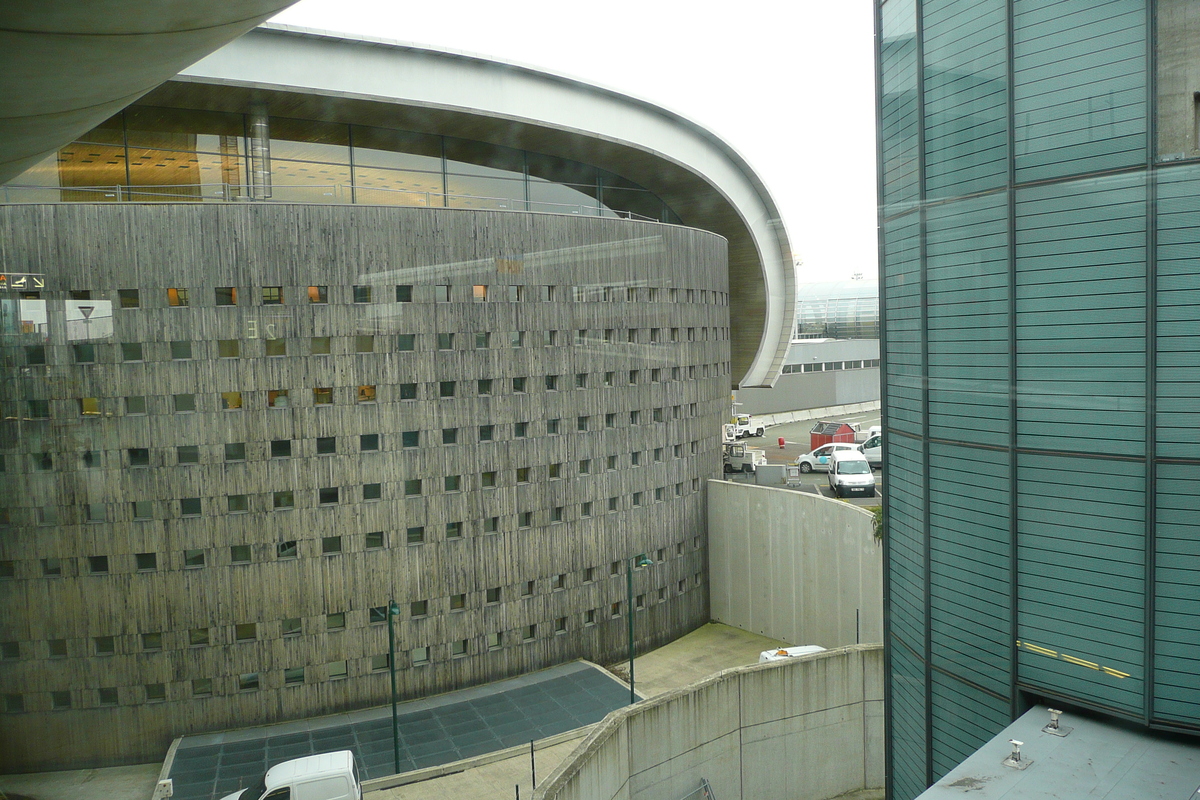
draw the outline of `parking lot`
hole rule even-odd
[[[765,450],[768,464],[789,464],[812,449],[810,445],[810,432],[816,421],[807,420],[801,422],[789,423],[769,427],[763,437],[744,439],[745,444]],[[835,498],[828,485],[826,473],[815,471],[801,476],[802,485],[798,487],[786,487],[831,498]],[[877,506],[882,504],[882,493],[885,481],[882,470],[875,470],[875,476],[877,485],[875,497],[858,496],[843,498],[846,502],[863,507]],[[864,434],[871,425],[880,425],[880,416],[878,411],[838,416],[836,421],[859,425]],[[751,474],[743,475],[735,473],[724,477],[742,483],[755,483],[755,476]],[[778,441],[781,437],[785,444],[780,448]]]

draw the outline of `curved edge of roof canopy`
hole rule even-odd
[[[702,127],[653,104],[571,78],[481,56],[268,23],[202,59],[176,77],[175,85],[186,92],[186,84],[244,88],[258,98],[315,96],[322,99],[320,120],[354,121],[335,107],[369,104],[428,110],[428,133],[455,133],[454,123],[470,122],[468,137],[584,161],[633,180],[659,195],[690,226],[712,231],[729,240],[732,373],[741,387],[771,387],[782,371],[794,321],[796,289],[789,242],[777,208],[760,178],[730,146]]]
[[[239,0],[235,2],[200,4],[190,0],[60,0],[48,3],[0,3],[0,108],[0,184],[12,178],[131,103],[191,63],[236,38],[296,0]]]

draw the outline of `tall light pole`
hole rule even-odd
[[[630,703],[635,704],[637,700],[634,688],[634,621],[633,582],[632,573],[634,568],[641,568],[654,564],[644,553],[627,559],[627,590],[628,648],[630,695]]]
[[[395,649],[394,617],[399,614],[399,608],[394,599],[388,603],[387,615],[389,642],[388,662],[390,671],[391,685],[392,720],[394,767],[394,774],[398,774],[400,770],[400,762],[398,732],[397,692],[395,660]]]

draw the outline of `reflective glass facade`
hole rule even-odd
[[[625,178],[584,163],[468,139],[385,128],[257,115],[253,109],[243,114],[133,105],[0,188],[0,202],[192,202],[258,201],[468,208],[575,214],[584,216],[629,217],[679,224],[680,219],[659,197]]]
[[[1200,60],[1186,47],[1200,29],[1189,3],[1133,0],[1034,2],[1019,0],[887,0],[877,3],[880,235],[886,449],[889,793],[895,798],[913,798],[1004,727],[1033,700],[1089,709],[1153,728],[1199,733],[1200,598],[1195,589],[1200,572],[1200,411],[1196,404],[1200,362],[1200,268],[1194,258],[1200,238],[1195,211],[1200,192],[1195,96]]]

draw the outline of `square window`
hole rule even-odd
[[[639,466],[641,453],[637,451],[631,452],[631,466]]]
[[[617,469],[617,458],[614,454],[606,457],[606,466],[607,470],[611,471]]]
[[[400,400],[417,400],[417,383],[401,383],[399,386],[399,396]]]
[[[199,549],[190,549],[184,551],[184,568],[201,568],[205,566],[205,554],[203,550]]]
[[[487,646],[489,650],[496,650],[502,648],[502,634],[498,632],[494,633],[489,633],[487,639]]]
[[[355,345],[355,353],[369,353],[374,352],[374,335],[357,335],[354,337]]]
[[[478,434],[480,442],[487,441],[492,441],[494,438],[494,425],[489,424],[479,426]]]
[[[630,413],[630,425],[636,425],[640,423],[640,411],[636,410],[632,410]]]
[[[95,345],[88,343],[81,343],[72,345],[74,362],[78,364],[95,362]]]
[[[157,557],[156,553],[150,552],[148,553],[139,553],[135,555],[136,569],[143,572],[154,571],[157,569]]]
[[[281,623],[281,635],[285,637],[299,636],[302,632],[302,622],[301,618],[284,618]]]
[[[411,663],[414,665],[427,664],[429,661],[429,648],[427,646],[414,648],[410,652]]]
[[[143,361],[143,349],[141,343],[122,343],[121,346],[122,357],[123,361]]]
[[[307,296],[311,304],[324,304],[328,302],[328,286],[309,286],[307,289]]]
[[[444,428],[442,431],[442,440],[443,444],[457,444],[458,428]]]
[[[521,302],[524,298],[524,287],[519,285],[509,285],[507,288],[508,301],[513,302]]]
[[[421,544],[425,542],[425,530],[423,526],[414,526],[406,529],[406,543],[410,545]]]
[[[146,400],[145,396],[131,396],[125,398],[125,411],[126,415],[143,415],[147,413]]]
[[[240,356],[240,341],[236,339],[224,339],[218,341],[218,358],[236,358]]]
[[[382,493],[382,483],[369,483],[363,485],[363,489],[362,493],[364,501],[371,501],[381,499]]]
[[[51,639],[47,641],[48,647],[49,657],[54,658],[64,658],[68,655],[66,639]]]
[[[98,691],[98,704],[101,706],[114,706],[118,704],[118,690],[115,688],[100,688]]]
[[[327,555],[338,554],[342,552],[342,536],[329,536],[322,538],[322,554]]]
[[[403,431],[401,435],[402,447],[407,448],[414,448],[419,447],[420,441],[420,431]]]
[[[621,605],[620,601],[611,603],[610,608],[610,618],[619,618],[621,615]]]
[[[474,345],[475,349],[489,349],[490,345],[490,333],[486,332],[477,332],[475,335],[475,343]]]
[[[427,615],[428,611],[428,604],[427,600],[418,600],[410,602],[410,615],[413,617],[423,617]]]
[[[290,509],[294,507],[294,493],[290,490],[282,490],[273,492],[273,508],[277,510],[282,509]]]
[[[329,355],[331,352],[331,338],[327,336],[315,336],[310,338],[310,353],[313,355]]]
[[[404,490],[405,496],[417,496],[422,494],[422,483],[421,479],[410,479],[404,481]]]
[[[578,416],[577,419],[577,431],[587,431],[589,423],[589,416]]]
[[[451,643],[451,657],[461,657],[467,655],[468,649],[468,640],[459,640]]]
[[[655,489],[655,501],[663,501],[664,497],[664,488],[660,487]]]
[[[445,535],[447,539],[454,539],[462,537],[462,522],[447,522],[445,528]]]
[[[185,307],[189,305],[189,290],[185,288],[168,288],[167,293],[168,305],[172,307]]]
[[[523,528],[528,528],[532,526],[532,512],[527,511],[519,513],[518,522],[518,527]]]
[[[298,558],[298,549],[297,542],[293,540],[281,542],[277,544],[277,558],[283,559]]]
[[[81,462],[84,469],[93,469],[100,467],[100,452],[93,450],[86,450],[81,453]],[[3,456],[0,456],[0,472],[3,472]],[[46,453],[42,456],[49,458],[50,453]]]
[[[516,377],[512,379],[512,389],[513,393],[524,393],[526,390],[526,377]]]
[[[372,298],[372,287],[368,285],[353,285],[353,303],[359,304],[370,303]]]
[[[545,387],[547,391],[557,391],[558,385],[558,375],[545,375]]]
[[[439,396],[442,398],[451,398],[455,396],[456,390],[456,381],[441,381],[439,384]]]
[[[163,647],[162,634],[157,631],[152,633],[145,633],[141,634],[141,646],[143,651],[160,651]]]
[[[140,302],[139,291],[135,289],[123,289],[118,291],[119,304],[122,309],[131,309],[140,307]]]
[[[528,422],[518,422],[514,424],[514,438],[525,438],[528,434]]]
[[[498,604],[501,600],[501,587],[493,587],[486,590],[485,601],[488,604]]]
[[[555,630],[556,634],[566,633],[567,629],[567,617],[558,617],[555,622]]]
[[[209,630],[207,627],[194,628],[189,630],[189,646],[206,646],[210,643]]]
[[[262,305],[278,305],[283,303],[283,295],[281,286],[265,286],[262,290]]]
[[[547,431],[547,435],[557,435],[560,431],[560,418],[553,418],[546,421]]]
[[[250,692],[259,690],[259,673],[246,673],[238,675],[238,692]]]
[[[380,443],[379,434],[360,434],[360,452],[378,451],[380,448]]]
[[[477,381],[477,394],[481,396],[491,395],[493,390],[493,379],[481,379]]]
[[[172,360],[190,360],[192,357],[192,342],[184,340],[175,340],[170,343],[171,356]]]
[[[319,455],[328,455],[336,453],[336,437],[318,437],[316,440],[316,453]]]
[[[100,416],[100,406],[98,398],[90,397],[92,398],[82,398],[79,400],[80,406],[80,413],[84,416]]]
[[[607,413],[605,416],[605,428],[612,428],[616,427],[616,413]]]
[[[283,389],[279,390],[269,390],[267,394],[267,403],[269,408],[285,409],[290,407],[289,390]]]
[[[109,570],[108,556],[92,556],[88,558],[88,566],[90,574],[107,574]]]
[[[618,507],[618,497],[610,497],[608,500],[608,511],[613,512],[617,511]]]
[[[588,501],[581,504],[581,516],[586,518],[592,516],[592,503]]]
[[[368,620],[369,624],[377,624],[387,622],[387,616],[388,606],[379,606],[377,607],[372,607],[368,609]]]
[[[486,302],[488,298],[488,286],[484,285],[474,285],[472,291],[472,297],[474,302]]]
[[[413,285],[395,285],[395,302],[400,303],[408,303],[413,301]]]
[[[365,534],[365,548],[369,550],[374,549],[382,549],[385,545],[384,531],[376,531],[374,532],[369,532]]]
[[[457,475],[444,477],[444,491],[449,492],[456,492],[460,491],[461,483],[461,476]]]
[[[348,676],[348,662],[343,660],[343,661],[330,662],[328,665],[329,680],[343,679]]]
[[[296,685],[303,684],[305,680],[305,667],[284,668],[284,681],[285,685]]]
[[[497,473],[494,471],[486,471],[481,474],[481,488],[494,488],[496,485],[496,479]]]
[[[232,306],[237,304],[237,291],[236,287],[219,287],[215,289],[215,302],[217,306]]]
[[[230,559],[232,564],[243,564],[251,562],[251,545],[234,545],[230,547]]]
[[[548,466],[548,478],[553,479],[557,479],[561,477],[562,467],[562,463],[553,463]]]
[[[536,582],[532,580],[525,582],[522,587],[522,596],[532,596],[535,592]]]
[[[238,410],[243,407],[242,400],[242,392],[221,392],[221,406],[222,410]]]
[[[560,590],[565,589],[566,581],[566,574],[556,574],[552,580],[552,590]]]
[[[510,346],[513,348],[520,348],[524,347],[525,333],[524,331],[514,331],[510,333]]]
[[[516,483],[530,483],[530,468],[528,467],[516,468]]]
[[[249,511],[248,504],[248,495],[243,494],[227,495],[227,505],[229,513],[246,513]]]
[[[450,302],[451,296],[451,285],[435,285],[435,301],[441,303]]]
[[[138,520],[148,519],[152,518],[152,505],[150,501],[132,501],[133,519]]]
[[[313,397],[314,405],[320,406],[323,405],[331,405],[333,402],[333,393],[331,387],[319,387],[313,389]]]
[[[493,516],[486,519],[485,522],[484,529],[485,533],[497,533],[499,530],[499,517]]]
[[[239,642],[252,641],[257,639],[257,623],[244,623],[235,625],[235,641]]]
[[[615,373],[611,371],[604,372],[604,386],[610,387],[614,385],[614,379]]]
[[[323,505],[332,504],[337,504],[339,501],[339,491],[338,487],[324,487],[318,489],[318,502]]]
[[[224,446],[224,456],[226,461],[244,461],[246,458],[246,452],[245,443],[226,443]]]
[[[176,413],[191,413],[196,411],[195,394],[176,394],[174,397],[174,407]]]
[[[536,624],[532,624],[523,629],[523,641],[530,641],[535,640],[537,628]]]
[[[45,558],[41,560],[43,577],[62,576],[62,569],[60,559],[56,558]]]
[[[71,695],[70,691],[51,691],[52,710],[62,710],[71,708]]]
[[[450,608],[452,611],[465,609],[466,605],[466,594],[464,593],[451,595],[450,600]]]
[[[634,492],[632,498],[632,504],[634,507],[638,507],[642,505],[643,493],[641,492]]]
[[[185,498],[180,500],[180,512],[182,516],[199,516],[201,513],[201,498]]]
[[[335,613],[330,613],[326,615],[326,630],[343,630],[346,625],[345,612],[337,612]]]
[[[399,334],[397,338],[397,351],[415,351],[416,334]]]
[[[291,440],[283,439],[285,440],[272,440],[270,444],[270,458],[288,458],[291,456],[292,444]]]
[[[587,336],[587,329],[582,329],[577,331],[576,342],[577,345],[582,345],[585,343]]]
[[[359,385],[357,389],[356,398],[357,402],[361,404],[376,402],[376,385]]]
[[[370,657],[370,671],[381,671],[389,669],[391,663],[390,654],[382,654],[380,655],[375,655]]]

